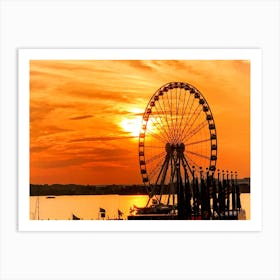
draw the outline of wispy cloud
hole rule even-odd
[[[69,118],[71,120],[80,120],[94,117],[91,115],[83,115],[85,116],[80,116]]]

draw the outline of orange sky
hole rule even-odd
[[[37,184],[67,183],[82,184],[126,184],[141,183],[138,159],[138,140],[136,136],[141,119],[139,113],[144,111],[149,100],[156,90],[164,84],[173,81],[180,81],[190,83],[203,93],[210,106],[216,123],[218,142],[218,155],[217,168],[238,171],[240,177],[250,177],[250,63],[246,61],[139,61],[108,61],[34,61],[30,61],[30,183]]]

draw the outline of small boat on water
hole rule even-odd
[[[57,197],[53,196],[48,196],[45,198],[49,199],[53,199]]]
[[[165,205],[161,203],[157,204],[153,204],[147,207],[140,207],[134,206],[134,210],[136,213],[137,214],[168,214],[173,210],[173,206],[169,205]]]
[[[170,205],[166,205],[157,201],[153,199],[152,204],[149,206],[143,207],[139,207],[135,206],[131,209],[130,214],[128,217],[128,220],[159,220],[164,219],[171,220],[169,219],[174,219],[178,216],[175,213],[176,208],[174,206]]]

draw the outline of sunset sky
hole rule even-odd
[[[195,60],[181,61],[167,60],[163,61],[115,60],[84,61],[78,60],[65,61],[31,60],[30,65],[30,183],[35,184],[71,183],[76,184],[136,184],[141,183],[138,159],[138,132],[141,122],[141,115],[154,92],[164,84],[173,81],[186,82],[191,84],[200,90],[209,103],[215,120],[218,139],[218,155],[217,168],[228,170],[238,171],[240,178],[250,176],[250,63],[246,61],[226,60],[212,61],[208,60],[200,61]]]

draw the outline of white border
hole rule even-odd
[[[18,72],[19,82],[18,86],[19,106],[18,122],[19,126],[19,141],[18,154],[19,164],[18,168],[19,172],[18,183],[19,188],[18,227],[18,231],[260,231],[262,228],[262,161],[260,158],[260,152],[262,149],[262,129],[261,125],[262,121],[262,97],[262,76],[261,49],[18,49]],[[92,60],[137,59],[145,60],[152,59],[167,60],[171,59],[182,60],[251,60],[251,179],[251,219],[242,221],[95,221],[88,221],[84,220],[76,221],[37,221],[29,219],[29,62],[36,59],[45,60],[84,60],[82,59]]]

